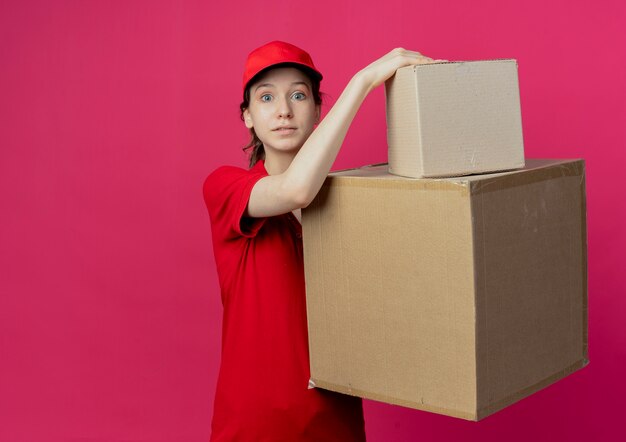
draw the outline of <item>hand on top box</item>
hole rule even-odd
[[[395,74],[396,70],[402,67],[413,65],[434,63],[448,61],[440,59],[434,59],[425,56],[418,52],[408,50],[401,48],[396,48],[385,55],[367,66],[357,73],[354,77],[360,77],[368,87],[368,91],[373,89],[384,82]]]

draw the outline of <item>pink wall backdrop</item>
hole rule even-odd
[[[285,39],[308,49],[323,73],[328,110],[354,72],[398,45],[438,58],[466,60],[512,57],[518,59],[526,156],[587,159],[589,275],[589,367],[477,424],[376,402],[365,402],[369,441],[439,441],[614,440],[625,433],[626,297],[623,257],[626,224],[623,170],[626,159],[626,9],[624,1],[390,0],[383,2],[297,1],[25,1],[0,1],[0,377],[0,442],[104,442],[113,441],[197,442],[208,440],[220,348],[221,307],[210,240],[209,220],[200,193],[204,177],[219,164],[246,164],[240,149],[248,135],[238,117],[242,65],[249,50],[272,39]],[[386,161],[384,95],[381,88],[372,93],[358,114],[336,164],[336,169]]]

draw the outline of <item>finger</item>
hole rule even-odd
[[[409,54],[419,54],[419,52],[414,51],[406,49],[402,47],[397,47],[392,50],[392,52],[403,54],[411,53]]]
[[[432,58],[423,56],[416,57],[417,63],[423,64],[426,63],[430,63],[434,61]]]
[[[387,55],[396,56],[412,57],[423,56],[420,52],[408,50],[400,47],[399,48],[395,48]]]
[[[411,62],[421,64],[431,63],[435,62],[433,58],[429,57],[423,55],[418,53],[418,55],[410,57],[411,58]]]
[[[424,55],[419,52],[415,51],[406,51],[406,54],[410,56],[422,56]]]
[[[418,61],[418,64],[431,64],[444,62],[447,60],[441,60],[427,59],[423,59]]]

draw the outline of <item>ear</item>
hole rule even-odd
[[[315,123],[316,125],[319,124],[320,120],[321,111],[321,107],[320,105],[316,105],[315,110]]]
[[[253,128],[253,124],[252,120],[251,115],[248,109],[245,109],[243,113],[245,126],[249,129],[251,129]]]

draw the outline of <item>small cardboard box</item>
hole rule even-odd
[[[524,167],[524,153],[517,66],[516,59],[435,63],[401,68],[386,84],[387,128],[389,173],[413,178],[453,176],[499,171]]]
[[[585,177],[583,160],[528,160],[524,170],[446,179],[409,179],[388,174],[386,165],[331,173],[314,202],[302,212],[310,353],[311,385],[357,396],[476,421],[551,384],[587,364],[587,279]]]

